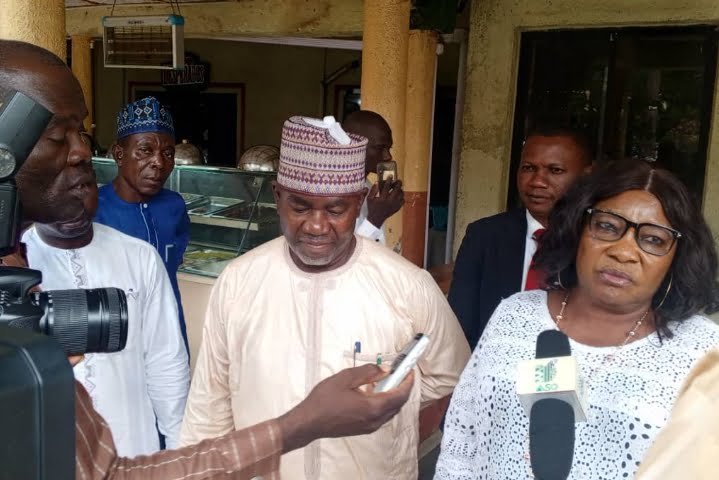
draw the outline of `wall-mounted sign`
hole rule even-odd
[[[190,53],[185,56],[185,64],[184,68],[175,70],[162,70],[162,86],[168,88],[183,87],[188,87],[202,89],[206,88],[209,82],[209,63],[201,62],[198,56]]]

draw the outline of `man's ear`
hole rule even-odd
[[[356,195],[357,202],[356,204],[357,212],[358,216],[361,211],[361,209],[369,190],[366,186],[361,191],[361,192]]]
[[[593,170],[594,166],[594,162],[592,162],[585,166],[582,172],[585,175],[591,174]]]
[[[120,144],[118,143],[114,143],[111,148],[112,157],[113,157],[119,168],[122,164],[124,154],[124,150]]]
[[[367,187],[364,187],[361,192],[359,196],[359,207],[360,209],[365,200],[368,194],[369,190]]]
[[[279,204],[280,199],[281,195],[281,188],[278,184],[277,181],[273,180],[271,186],[272,186],[273,196],[276,204]]]

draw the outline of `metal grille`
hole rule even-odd
[[[139,16],[137,25],[104,25],[104,44],[105,66],[110,67],[141,68],[172,69],[181,68],[184,64],[184,53],[182,33],[182,27],[174,26],[169,24],[149,25],[147,21],[139,21]],[[132,23],[132,19],[128,19],[126,23]]]

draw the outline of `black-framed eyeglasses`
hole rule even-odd
[[[657,256],[662,256],[669,253],[677,240],[683,235],[678,231],[664,226],[648,223],[635,223],[617,214],[594,208],[587,209],[589,231],[593,238],[603,241],[613,242],[623,238],[629,228],[633,227],[635,240],[640,249],[647,253]]]

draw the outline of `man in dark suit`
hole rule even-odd
[[[449,302],[458,318],[471,347],[475,347],[493,312],[501,300],[523,290],[538,288],[541,280],[539,273],[529,267],[536,248],[536,240],[544,231],[552,208],[579,176],[591,170],[592,152],[589,142],[582,133],[569,128],[555,127],[538,128],[530,134],[525,141],[517,175],[517,185],[520,198],[524,207],[515,209],[476,221],[469,225],[459,250],[449,293]]]

